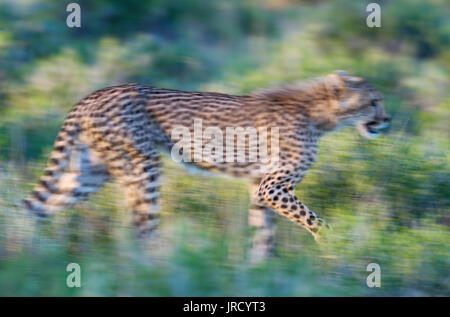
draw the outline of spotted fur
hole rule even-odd
[[[326,133],[346,125],[355,125],[364,136],[372,137],[390,121],[381,103],[383,97],[375,88],[360,78],[338,72],[307,83],[280,88],[259,91],[241,96],[207,92],[189,92],[158,88],[134,84],[112,87],[96,91],[79,102],[68,115],[58,135],[44,175],[31,196],[25,200],[26,207],[38,215],[44,217],[64,207],[72,205],[96,191],[113,176],[124,188],[126,200],[133,213],[133,221],[140,235],[149,232],[157,226],[159,213],[157,206],[159,197],[160,171],[159,148],[170,150],[174,144],[170,134],[177,124],[187,127],[193,132],[194,119],[203,119],[203,130],[208,126],[215,126],[223,130],[227,127],[279,128],[279,160],[276,167],[270,162],[193,162],[199,167],[249,179],[253,187],[249,220],[251,225],[260,230],[253,243],[262,245],[263,253],[269,252],[270,244],[273,239],[273,211],[305,228],[317,238],[325,222],[296,197],[293,191],[317,158],[319,138]]]

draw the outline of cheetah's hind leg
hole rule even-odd
[[[117,140],[113,139],[106,149],[102,149],[102,157],[111,175],[117,179],[123,190],[126,205],[132,211],[132,221],[137,231],[138,236],[142,238],[149,236],[157,227],[159,223],[159,201],[160,161],[156,151],[151,144],[139,147],[133,140],[122,137],[119,142],[120,133],[112,134]],[[106,140],[102,140],[104,144],[107,144]]]
[[[257,190],[258,192],[259,183],[251,184],[250,191],[250,204],[248,216],[248,223],[252,233],[252,238],[250,252],[249,251],[250,262],[255,264],[263,261],[272,255],[274,255],[275,249],[275,241],[274,237],[275,227],[275,213],[269,208],[264,205],[263,202],[258,201]]]

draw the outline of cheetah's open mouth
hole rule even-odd
[[[374,121],[367,121],[369,122],[361,123],[357,124],[357,128],[360,133],[363,137],[370,138],[372,138],[377,137],[380,131],[379,130],[383,127],[378,122]]]
[[[361,135],[368,138],[373,138],[377,136],[378,136],[381,131],[386,131],[386,130],[389,126],[389,120],[391,120],[387,118],[382,121],[374,121],[374,120],[363,123],[361,123],[357,124],[357,127]]]
[[[369,133],[374,136],[379,134],[379,128],[378,123],[374,121],[371,121],[364,124],[364,125],[368,133]]]

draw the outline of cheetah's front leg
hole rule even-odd
[[[265,203],[269,207],[279,214],[304,227],[313,235],[316,241],[319,241],[319,232],[322,226],[326,224],[326,222],[320,218],[296,197],[294,193],[293,193],[295,185],[301,179],[300,175],[294,172],[281,170],[264,176],[260,184],[258,192],[258,197],[260,201]]]

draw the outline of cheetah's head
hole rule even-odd
[[[338,113],[339,123],[343,125],[352,125],[356,126],[358,130],[363,137],[372,138],[377,136],[380,130],[389,127],[390,117],[386,112],[383,105],[383,95],[373,86],[361,78],[357,77],[351,76],[342,71],[338,71],[331,75],[338,79],[340,88],[337,93],[339,97],[339,109]]]

